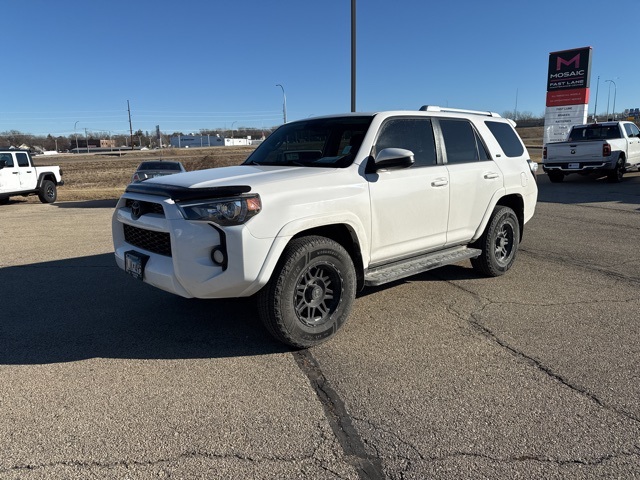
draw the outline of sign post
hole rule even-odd
[[[568,50],[550,53],[547,80],[547,88],[544,133],[544,144],[565,140],[571,125],[587,123],[590,80],[591,59],[592,47],[584,47],[578,49]]]

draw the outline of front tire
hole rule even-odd
[[[481,256],[471,260],[472,265],[475,270],[485,275],[493,277],[502,275],[508,271],[514,263],[520,239],[520,226],[514,211],[509,207],[497,205],[494,209],[492,216],[482,236],[474,245],[482,250]]]
[[[38,196],[42,203],[54,203],[57,197],[57,190],[56,186],[54,182],[50,180],[44,180],[39,191]]]
[[[286,248],[268,283],[258,294],[258,306],[261,319],[267,329],[277,340],[297,348],[307,348],[321,343],[332,337],[346,321],[354,301],[356,289],[356,279],[355,270],[351,257],[341,245],[327,237],[309,236],[293,240]]]

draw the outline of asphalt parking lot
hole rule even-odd
[[[544,174],[539,176],[540,196],[535,217],[527,226],[515,266],[507,275],[493,279],[478,277],[465,262],[360,294],[348,324],[333,341],[307,351],[292,351],[270,339],[258,320],[251,300],[200,301],[183,299],[155,290],[117,270],[112,254],[110,222],[114,201],[43,204],[14,201],[0,210],[0,479],[174,478],[435,479],[492,478],[640,478],[640,173],[630,173],[621,184],[571,177],[561,184],[550,184]]]

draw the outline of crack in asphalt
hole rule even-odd
[[[430,457],[426,459],[433,462],[443,462],[453,458],[478,458],[487,460],[497,463],[507,463],[534,462],[564,466],[570,465],[591,466],[597,466],[613,460],[632,458],[640,458],[640,448],[634,452],[622,451],[617,453],[609,454],[590,460],[565,460],[546,457],[525,455],[510,457],[498,457],[470,452],[452,452],[446,455],[435,457]]]
[[[117,460],[105,462],[93,461],[69,460],[39,464],[30,464],[14,465],[10,467],[0,467],[0,474],[11,472],[45,470],[49,468],[62,467],[80,468],[85,469],[98,468],[105,469],[122,467],[128,469],[134,467],[150,467],[177,462],[187,459],[206,459],[215,460],[234,459],[251,463],[262,463],[269,462],[292,463],[306,462],[332,474],[337,478],[342,478],[341,474],[333,470],[328,466],[326,461],[319,452],[327,442],[335,442],[336,440],[319,420],[316,426],[320,433],[321,440],[314,446],[310,455],[288,456],[277,455],[257,456],[235,453],[218,454],[201,450],[188,450],[170,457],[145,460],[134,459],[128,460]],[[305,466],[301,466],[303,471]]]
[[[173,457],[164,458],[149,460],[122,460],[107,462],[70,460],[40,464],[35,464],[15,465],[10,467],[0,468],[0,474],[3,473],[21,471],[34,471],[57,467],[88,468],[110,468],[123,467],[128,469],[132,467],[147,467],[167,464],[185,459],[235,459],[252,463],[269,462],[278,462],[291,463],[303,461],[311,461],[318,467],[333,474],[340,479],[340,474],[327,467],[320,458],[316,457],[317,452],[321,447],[319,444],[314,450],[312,455],[299,457],[291,456],[290,457],[280,456],[257,457],[235,453],[223,454],[218,454],[200,451],[187,451]]]
[[[451,285],[469,294],[481,304],[477,310],[470,313],[468,317],[448,305],[447,310],[462,320],[467,322],[472,328],[495,344],[509,352],[514,356],[524,361],[557,382],[595,403],[600,407],[613,412],[637,423],[640,423],[640,418],[629,412],[614,405],[610,405],[588,390],[575,385],[570,381],[539,360],[525,353],[510,345],[482,323],[480,319],[480,315],[488,306],[499,304],[514,304],[509,302],[498,303],[482,297],[477,293],[449,281]]]
[[[415,461],[435,463],[442,462],[458,458],[476,458],[490,461],[496,463],[501,463],[506,464],[528,462],[535,462],[560,466],[569,466],[573,465],[586,466],[596,466],[601,465],[607,462],[619,459],[640,458],[640,445],[635,447],[635,451],[622,451],[606,454],[596,458],[590,459],[564,459],[534,455],[528,455],[510,456],[502,457],[467,451],[455,451],[442,455],[425,455],[414,445],[399,436],[394,432],[375,424],[371,420],[355,417],[352,418],[356,421],[361,422],[376,432],[380,432],[394,438],[398,444],[405,446],[409,451],[414,453],[417,458],[411,458],[409,452],[406,454],[396,454],[395,458],[406,462],[405,468],[400,473],[401,477],[410,471]]]
[[[517,253],[524,253],[534,258],[549,261],[554,261],[580,268],[589,271],[595,272],[614,279],[629,282],[635,285],[636,284],[640,283],[640,277],[611,271],[605,267],[595,266],[573,258],[569,256],[558,255],[547,252],[538,252],[524,248],[519,248]],[[635,262],[640,260],[632,259],[612,266],[620,266]]]
[[[323,373],[319,364],[309,350],[300,350],[293,353],[294,358],[300,369],[308,378],[325,412],[326,417],[344,453],[347,460],[356,470],[361,480],[381,480],[386,478],[383,471],[381,459],[368,455],[363,441],[355,428],[347,411],[344,402],[330,384]]]

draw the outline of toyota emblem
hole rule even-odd
[[[142,206],[139,201],[134,201],[131,205],[131,215],[134,220],[138,220],[142,214]]]

